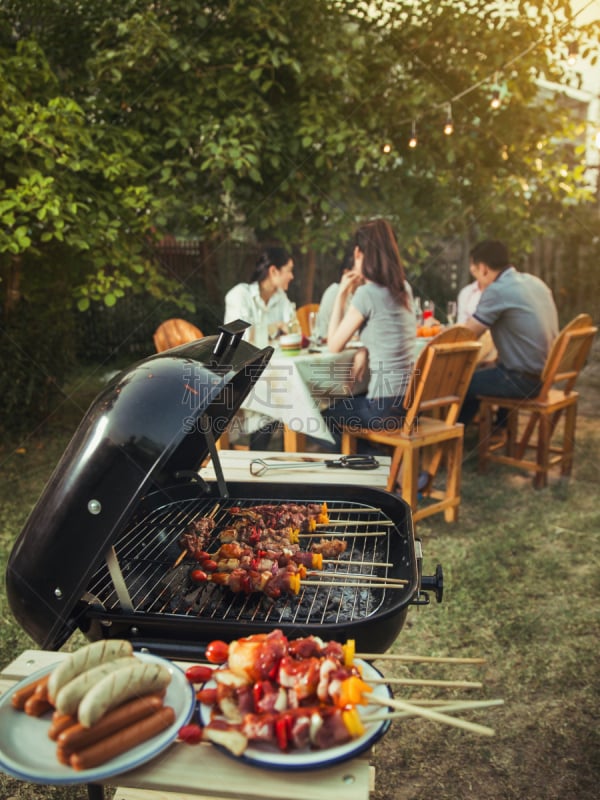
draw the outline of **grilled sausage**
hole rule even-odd
[[[72,752],[84,749],[119,730],[132,724],[160,709],[163,705],[163,699],[161,694],[152,694],[131,700],[108,712],[92,727],[85,727],[79,723],[73,724],[58,734],[58,744],[62,749]]]
[[[141,720],[118,731],[107,738],[71,756],[70,763],[74,770],[84,770],[93,768],[121,754],[151,738],[167,728],[175,722],[176,716],[174,710],[169,706],[165,706],[160,710]]]
[[[131,698],[159,691],[167,687],[171,680],[171,675],[168,669],[160,663],[142,662],[136,660],[135,664],[120,669],[106,676],[87,692],[79,705],[78,714],[79,722],[85,727],[91,727],[108,711]]]
[[[133,663],[139,663],[134,656],[127,656],[102,663],[81,673],[64,685],[58,692],[55,698],[55,706],[58,711],[64,714],[75,714],[80,702],[88,691],[107,675]]]
[[[26,702],[35,692],[37,687],[42,684],[47,684],[49,679],[47,675],[46,676],[25,685],[19,689],[14,691],[11,697],[11,703],[12,707],[18,710],[23,710]]]
[[[48,686],[48,693],[50,700],[54,702],[59,690],[67,683],[81,673],[101,663],[132,654],[133,650],[131,643],[125,640],[116,640],[102,640],[85,646],[73,653],[56,667],[50,675]]]

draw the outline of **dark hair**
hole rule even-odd
[[[503,243],[497,240],[485,240],[476,244],[472,249],[470,253],[471,261],[476,264],[481,263],[485,264],[494,271],[501,271],[505,269],[510,265],[508,249]]]
[[[363,261],[362,272],[364,277],[380,285],[387,287],[395,299],[408,308],[409,300],[405,285],[405,269],[399,251],[396,237],[391,225],[385,219],[376,219],[365,224],[358,228],[355,235],[355,244],[363,254]]]
[[[346,245],[342,259],[338,266],[338,274],[340,280],[346,271],[352,270],[354,263],[354,242],[353,240]]]
[[[274,266],[279,270],[290,261],[291,256],[285,248],[276,246],[271,246],[264,249],[257,260],[250,282],[262,282],[267,276],[270,266]]]

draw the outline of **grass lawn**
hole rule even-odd
[[[376,784],[374,800],[593,800],[600,784],[599,685],[598,653],[600,577],[598,543],[600,512],[598,501],[600,450],[598,357],[582,376],[574,475],[567,485],[554,480],[549,488],[535,492],[528,477],[496,465],[483,477],[476,472],[475,437],[471,431],[466,436],[461,513],[458,525],[447,525],[439,515],[419,524],[418,533],[423,543],[425,574],[431,574],[439,561],[445,572],[444,603],[422,608],[412,607],[392,650],[422,654],[485,656],[484,667],[425,665],[385,667],[383,672],[400,676],[482,680],[485,688],[472,693],[474,697],[504,698],[504,707],[469,713],[469,718],[495,727],[497,736],[489,738],[423,720],[397,721],[375,749]],[[101,385],[101,376],[92,370],[77,377],[66,390],[64,403],[50,419],[33,421],[30,436],[0,445],[0,555],[2,570],[16,536],[87,407]],[[0,774],[0,800],[85,798],[85,787],[55,788],[31,786]],[[34,645],[14,622],[3,593],[0,597],[0,664],[7,664],[20,650]],[[417,691],[395,689],[398,696],[415,696]],[[66,648],[84,641],[76,635]]]

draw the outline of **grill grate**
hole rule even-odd
[[[248,595],[234,594],[216,584],[204,584],[189,591],[188,575],[192,563],[186,558],[178,567],[173,566],[181,552],[180,538],[193,522],[215,510],[215,501],[196,497],[166,504],[154,509],[141,519],[133,521],[114,546],[116,557],[136,613],[242,622],[263,622],[280,625],[331,624],[365,619],[378,613],[386,602],[386,596],[393,591],[394,602],[401,602],[408,589],[342,587],[334,585],[302,586],[297,596],[286,595],[275,601],[259,594]],[[405,537],[400,537],[393,521],[384,512],[354,501],[327,501],[330,519],[345,523],[330,529],[347,541],[347,550],[338,558],[341,563],[324,565],[331,576],[357,575],[396,578],[411,578],[411,554]],[[108,615],[120,612],[118,595],[105,563],[93,574],[87,596]],[[297,498],[257,501],[257,499],[220,500],[214,517],[216,525],[207,551],[215,552],[219,546],[218,532],[232,523],[231,508],[265,504],[298,503]],[[308,549],[312,540],[300,537],[301,549]],[[365,562],[393,563],[391,567],[373,566]],[[363,537],[359,533],[380,531],[382,535]]]

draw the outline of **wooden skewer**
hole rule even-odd
[[[486,658],[468,657],[445,657],[423,656],[408,654],[391,654],[385,653],[381,654],[373,653],[356,653],[355,657],[368,661],[371,660],[385,660],[405,662],[416,662],[462,664],[486,664]]]
[[[348,573],[343,573],[327,571],[309,570],[306,575],[313,576],[321,576],[334,579],[339,578],[343,579],[362,580],[367,580],[377,582],[382,582],[396,584],[406,585],[410,582],[405,579],[388,578],[383,576],[379,576],[370,574]]]
[[[443,713],[462,711],[500,706],[504,704],[504,700],[500,699],[493,700],[473,701],[452,701],[443,703],[442,706]],[[368,724],[388,720],[400,719],[414,716],[414,713],[409,711],[398,711],[381,714],[370,714],[361,716],[361,722]],[[424,705],[421,700],[418,705]]]
[[[186,548],[184,548],[177,558],[173,565],[173,569],[177,567],[183,560],[188,552]],[[209,518],[213,518],[220,506],[220,503],[216,503],[212,510],[205,516]]]
[[[391,678],[371,679],[368,681],[374,684],[386,684],[416,686],[430,686],[450,688],[462,688],[466,689],[477,688],[482,688],[483,684],[480,682],[475,682],[455,680],[421,679],[402,678],[390,677]]]
[[[336,538],[343,536],[347,538],[363,538],[383,536],[388,536],[388,531],[358,532],[346,531],[341,533],[339,532],[331,532],[299,533],[299,537],[314,538],[314,537],[325,538],[331,537]]]
[[[315,528],[326,527],[352,526],[367,525],[374,525],[393,526],[396,524],[391,520],[352,520],[333,520],[323,523],[315,523]]]
[[[337,507],[333,508],[328,508],[328,514],[335,513],[335,514],[340,513],[382,513],[381,509],[376,507]]]
[[[443,723],[485,736],[494,736],[495,732],[492,728],[475,723],[459,718],[455,718],[447,715],[437,710],[416,705],[409,702],[392,698],[385,699],[376,695],[374,696],[365,696],[365,702],[372,704],[393,708],[397,710],[410,712],[416,716],[420,716],[430,720]]]
[[[327,586],[361,588],[394,589],[405,589],[405,585],[401,584],[380,583],[349,581],[319,581],[301,580],[301,586],[318,586],[322,587]]]
[[[365,566],[379,567],[390,568],[394,566],[394,564],[390,562],[359,561],[346,560],[340,559],[323,559],[323,563],[326,564],[345,565],[352,566],[356,565]]]

